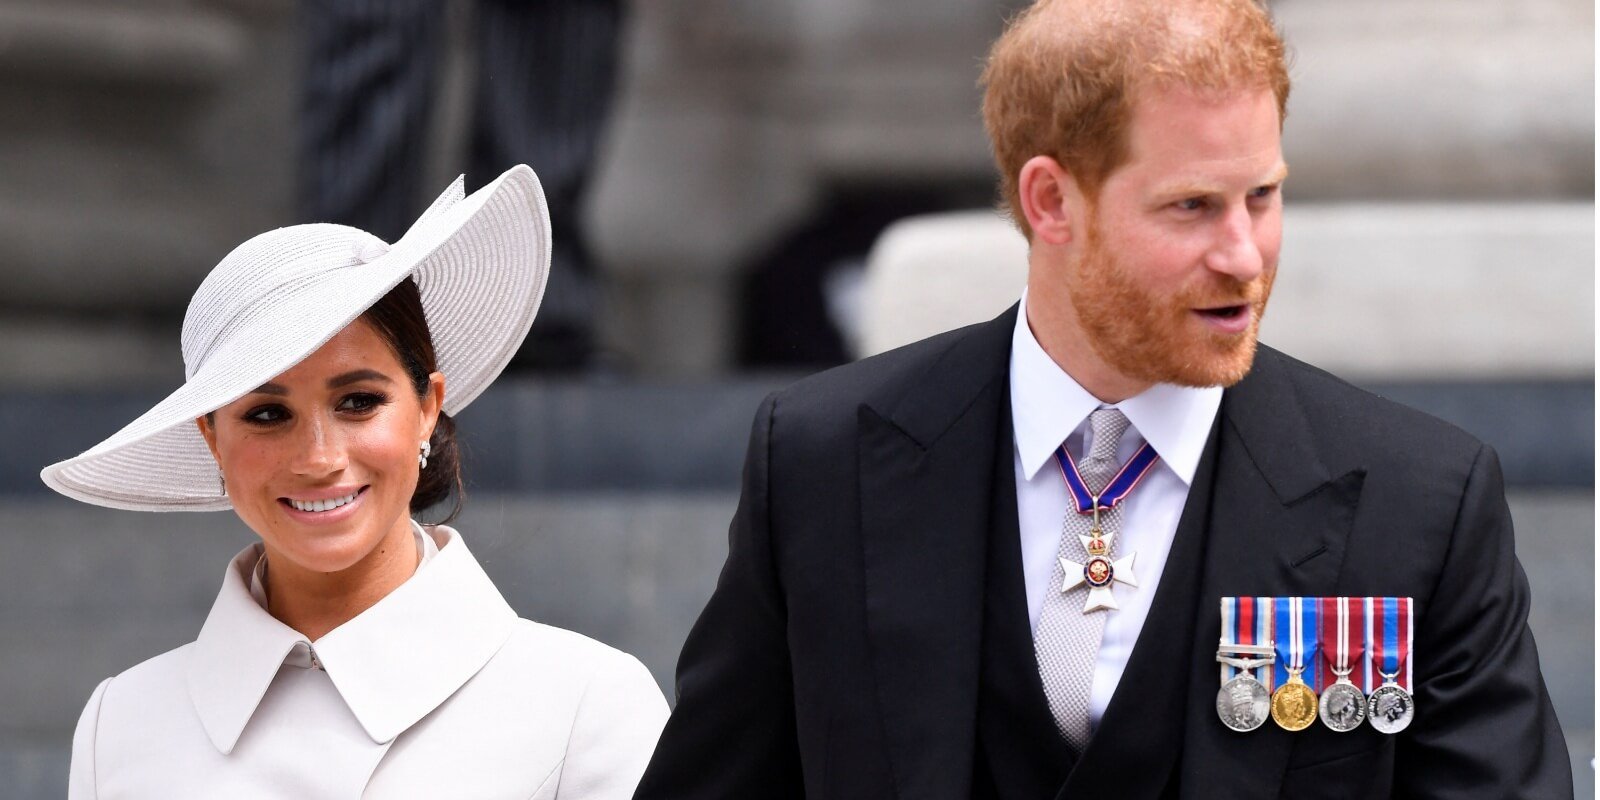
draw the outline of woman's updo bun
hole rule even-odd
[[[387,293],[360,317],[367,321],[391,347],[406,371],[419,398],[425,396],[430,386],[429,376],[437,370],[436,354],[416,283],[408,277]],[[430,440],[431,451],[426,468],[420,471],[418,483],[409,504],[412,514],[441,504],[453,496],[454,504],[439,524],[448,523],[459,515],[464,503],[464,487],[461,475],[460,449],[456,439],[456,426],[450,416],[441,410]]]

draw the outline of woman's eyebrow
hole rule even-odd
[[[383,373],[370,369],[358,369],[330,378],[326,384],[329,389],[338,388],[353,383],[366,380],[370,380],[388,383],[392,383],[391,379]]]

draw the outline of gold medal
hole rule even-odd
[[[1300,676],[1302,669],[1291,669],[1289,680],[1273,692],[1271,703],[1271,717],[1281,727],[1290,731],[1299,731],[1309,727],[1318,717],[1318,699],[1311,687],[1304,683]]]

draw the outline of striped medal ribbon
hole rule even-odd
[[[1324,725],[1337,732],[1347,732],[1359,727],[1366,717],[1367,697],[1349,678],[1356,662],[1364,651],[1364,640],[1356,636],[1360,632],[1353,623],[1362,618],[1351,613],[1351,597],[1319,598],[1321,617],[1319,644],[1325,661],[1319,682],[1325,687],[1320,696],[1318,714]]]
[[[1371,654],[1369,669],[1376,669],[1383,682],[1367,699],[1367,715],[1373,727],[1383,734],[1395,734],[1405,729],[1412,721],[1415,711],[1414,697],[1411,693],[1411,651],[1413,631],[1412,599],[1408,597],[1367,598],[1366,618],[1368,649]]]
[[[1270,706],[1269,692],[1262,679],[1271,680],[1273,663],[1276,657],[1273,641],[1274,618],[1271,610],[1273,598],[1223,597],[1221,601],[1221,631],[1217,659],[1221,666],[1221,685],[1216,700],[1216,708],[1220,719],[1230,729],[1244,733],[1259,728],[1269,716]]]
[[[1275,638],[1278,657],[1277,672],[1278,684],[1272,695],[1271,716],[1279,726],[1290,731],[1304,730],[1316,720],[1318,713],[1318,701],[1315,689],[1301,678],[1316,651],[1320,605],[1315,598],[1276,598]],[[1317,680],[1317,674],[1312,672],[1313,681]]]
[[[1118,608],[1112,589],[1113,581],[1137,588],[1137,580],[1134,572],[1137,553],[1129,553],[1115,561],[1112,556],[1113,534],[1107,535],[1101,527],[1101,513],[1118,507],[1151,470],[1160,457],[1147,441],[1118,471],[1098,494],[1091,492],[1064,443],[1053,453],[1078,514],[1093,514],[1089,535],[1079,537],[1086,554],[1086,560],[1081,564],[1061,558],[1065,577],[1062,591],[1070,590],[1081,583],[1089,587],[1083,612]]]

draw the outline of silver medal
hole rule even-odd
[[[1264,724],[1270,714],[1270,697],[1265,687],[1248,672],[1242,672],[1224,684],[1217,694],[1216,705],[1218,715],[1226,726],[1235,731],[1246,732],[1254,730]]]
[[[1319,702],[1319,717],[1327,727],[1337,732],[1346,732],[1356,729],[1365,720],[1367,709],[1367,702],[1360,689],[1341,675],[1338,680],[1324,690]]]
[[[1415,710],[1412,696],[1396,683],[1386,681],[1368,697],[1367,711],[1373,727],[1383,734],[1395,734],[1404,730],[1413,719]]]
[[[1327,727],[1336,732],[1349,732],[1359,727],[1366,717],[1367,697],[1348,677],[1353,669],[1351,647],[1353,621],[1350,611],[1351,598],[1341,597],[1333,600],[1331,610],[1327,599],[1322,600],[1325,615],[1330,611],[1335,625],[1332,638],[1325,635],[1323,643],[1324,651],[1332,657],[1330,668],[1337,680],[1325,689],[1319,700],[1318,716]]]

